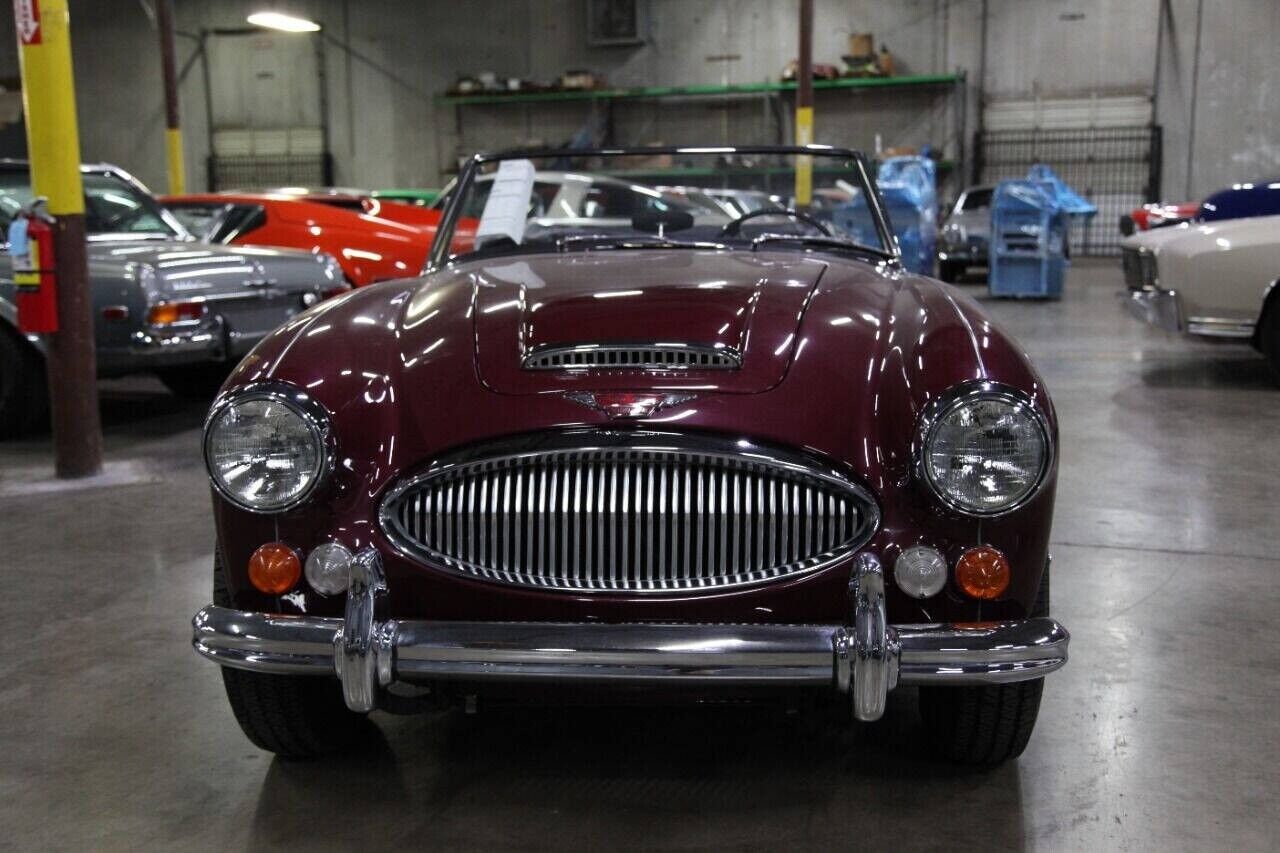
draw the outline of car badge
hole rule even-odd
[[[646,418],[665,408],[682,404],[693,399],[698,395],[685,393],[621,392],[570,392],[563,395],[566,399],[603,413],[612,419],[627,418]]]

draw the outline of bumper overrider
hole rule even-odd
[[[358,713],[376,709],[382,691],[396,681],[565,681],[638,684],[830,686],[850,697],[855,717],[868,722],[883,715],[889,691],[900,684],[933,685],[999,684],[1039,678],[1066,664],[1069,633],[1052,618],[958,625],[889,625],[887,620],[883,569],[877,557],[866,552],[856,557],[850,583],[850,617],[848,625],[765,625],[442,622],[380,618],[387,587],[378,552],[368,548],[355,556],[344,618],[265,614],[208,605],[193,618],[193,646],[199,654],[224,666],[265,673],[309,675],[337,674],[347,706]]]

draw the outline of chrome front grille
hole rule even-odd
[[[715,369],[738,369],[741,364],[740,355],[734,350],[726,347],[674,344],[582,344],[562,346],[544,346],[536,348],[525,356],[522,363],[525,369],[536,370],[569,369],[643,369],[652,370]]]
[[[519,586],[578,591],[664,592],[719,588],[755,583],[814,570],[851,552],[869,537],[877,522],[876,502],[858,485],[806,461],[778,457],[758,448],[718,449],[669,435],[588,432],[564,434],[555,446],[443,462],[394,491],[384,502],[382,526],[399,547],[426,561],[468,576]]]

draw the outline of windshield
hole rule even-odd
[[[160,235],[171,237],[179,236],[166,220],[157,202],[127,182],[113,175],[97,173],[87,173],[82,176],[85,198],[85,218],[86,230],[89,235],[115,234]],[[0,225],[6,234],[10,223],[17,214],[33,198],[29,175],[24,171],[10,170],[0,172]]]
[[[773,149],[636,149],[628,151],[557,152],[540,156],[509,155],[475,160],[445,191],[441,201],[448,211],[432,261],[538,251],[581,251],[612,248],[707,246],[747,250],[793,246],[806,250],[847,251],[888,255],[892,249],[878,209],[869,209],[862,160],[849,151]],[[803,199],[798,195],[797,174],[807,170],[811,184]],[[455,233],[466,240],[450,240]]]
[[[970,189],[965,195],[962,202],[961,209],[966,211],[990,208],[993,191],[992,188]]]
[[[192,203],[184,202],[178,203],[168,202],[165,207],[185,228],[199,240],[208,240],[209,236],[228,210],[229,205],[222,203]]]

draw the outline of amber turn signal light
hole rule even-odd
[[[152,325],[171,325],[182,322],[198,321],[204,316],[206,309],[205,303],[200,301],[183,301],[179,302],[166,302],[157,304],[151,307],[148,313],[148,322]]]
[[[966,550],[958,560],[955,569],[955,576],[957,584],[966,595],[978,600],[991,600],[999,598],[1008,588],[1012,576],[1007,558],[997,549],[986,546],[978,546]]]
[[[254,552],[249,561],[248,570],[249,578],[254,587],[264,593],[274,595],[285,593],[296,585],[301,575],[302,565],[299,555],[292,548],[282,543],[276,542],[262,545]]]

